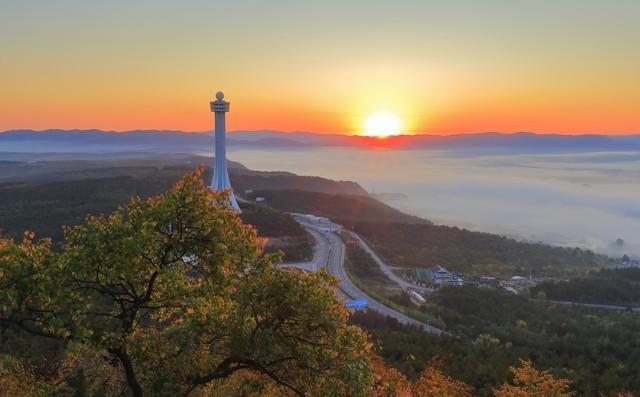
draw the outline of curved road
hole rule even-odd
[[[316,252],[322,251],[318,256],[314,255],[314,264],[319,269],[325,267],[330,274],[339,279],[340,283],[338,287],[339,291],[348,298],[355,299],[366,299],[368,303],[367,307],[380,313],[397,319],[400,323],[416,325],[431,333],[440,334],[444,332],[440,329],[412,318],[398,311],[387,306],[376,300],[357,287],[349,278],[344,268],[345,246],[339,236],[334,233],[305,221],[300,217],[293,218],[306,228],[316,240],[317,246]]]

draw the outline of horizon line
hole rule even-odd
[[[293,130],[294,131],[262,129],[255,130],[236,130],[226,131],[230,134],[239,133],[253,133],[257,134],[266,133],[297,134],[306,134],[324,136],[334,136],[377,139],[375,140],[386,139],[418,137],[423,137],[427,136],[436,137],[470,136],[477,135],[515,135],[556,136],[578,137],[583,136],[605,136],[626,137],[639,136],[640,132],[617,132],[583,133],[579,132],[575,133],[551,132],[519,131],[512,131],[510,132],[498,131],[463,132],[446,134],[421,132],[419,133],[405,133],[392,135],[382,138],[373,136],[332,132],[320,132]],[[113,133],[122,134],[142,132],[165,133],[200,134],[213,133],[213,130],[192,131],[172,129],[139,129],[117,130],[108,130],[97,128],[75,128],[71,129],[59,128],[36,129],[24,128],[16,128],[0,131],[0,134],[16,132],[29,132],[44,133],[53,131],[68,132],[84,132]]]

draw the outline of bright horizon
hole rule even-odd
[[[351,137],[370,138],[378,138],[413,137],[422,136],[443,137],[466,136],[494,134],[505,135],[531,134],[545,136],[555,135],[560,136],[614,136],[625,137],[640,136],[640,132],[631,132],[622,134],[618,133],[578,133],[555,133],[553,132],[541,133],[534,131],[513,131],[509,132],[493,131],[483,131],[440,134],[436,133],[405,133],[391,134],[380,136],[369,134],[365,131],[355,134],[328,132],[324,132],[304,131],[300,130],[292,131],[269,129],[246,130],[242,129],[235,130],[227,130],[226,134],[243,133],[258,134],[265,133],[300,134],[330,135]],[[144,132],[148,131],[161,133],[168,132],[173,132],[189,134],[200,134],[213,133],[213,129],[206,130],[192,131],[173,129],[150,129],[140,128],[121,130],[116,130],[96,128],[45,128],[41,129],[21,128],[11,128],[13,129],[0,130],[0,134],[9,132],[20,131],[32,131],[36,132],[59,131],[71,132],[96,131],[106,133],[114,133],[123,134],[137,132]]]
[[[365,135],[372,115],[387,112],[394,115],[400,134],[450,135],[492,131],[510,133],[523,131],[564,134],[632,134],[640,132],[640,73],[640,33],[635,16],[640,15],[640,2],[628,0],[613,2],[567,0],[560,2],[518,3],[492,1],[481,4],[428,4],[422,1],[367,2],[368,6],[329,0],[321,4],[237,1],[220,5],[203,1],[183,5],[162,1],[110,4],[79,2],[5,2],[0,13],[0,87],[0,131],[14,129],[98,129],[119,131],[141,129],[210,131],[213,118],[207,106],[217,90],[223,90],[231,103],[228,130],[268,130]]]

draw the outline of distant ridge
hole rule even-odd
[[[406,135],[394,136],[383,139],[373,137],[301,132],[257,131],[236,131],[229,133],[227,142],[228,146],[270,149],[333,147],[349,147],[362,148],[381,147],[395,149],[491,150],[525,152],[636,151],[640,151],[640,135],[625,135],[588,134],[580,135],[540,134],[525,132],[509,134],[490,132],[471,134],[447,135]],[[87,130],[66,130],[52,129],[43,131],[27,130],[8,130],[0,133],[0,152],[97,152],[135,151],[168,153],[173,152],[196,153],[213,150],[212,132],[188,132],[172,130],[137,130],[117,132],[93,129]]]

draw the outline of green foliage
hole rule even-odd
[[[145,200],[136,198],[107,217],[89,216],[84,223],[66,230],[66,239],[59,252],[52,252],[49,240],[34,242],[28,233],[22,243],[0,239],[0,330],[5,337],[16,335],[57,341],[64,354],[51,360],[56,368],[67,366],[80,377],[65,376],[61,383],[69,388],[97,390],[96,376],[105,371],[90,371],[108,364],[116,370],[114,389],[120,380],[134,396],[212,395],[211,385],[222,382],[240,371],[256,375],[253,379],[276,390],[281,394],[332,396],[363,393],[369,381],[368,346],[366,336],[356,327],[348,325],[346,312],[333,289],[335,280],[325,273],[305,274],[274,267],[274,256],[265,254],[254,229],[242,223],[239,217],[226,206],[226,196],[208,190],[197,175],[188,175],[165,194]],[[29,360],[30,354],[12,352],[18,360]],[[79,357],[95,357],[89,363]]]
[[[368,284],[376,284],[382,287],[387,287],[392,284],[391,280],[386,276],[373,260],[370,255],[357,245],[350,245],[347,249],[348,264],[350,269],[354,276]],[[399,287],[393,289],[397,292],[400,292]]]
[[[574,278],[567,281],[551,282],[544,282],[531,289],[533,294],[544,294],[547,299],[588,303],[610,304],[632,306],[640,306],[640,268],[627,268],[625,269],[602,269],[596,272],[591,272],[586,276]]]
[[[89,214],[97,215],[111,212],[134,196],[147,197],[169,189],[176,179],[151,177],[140,179],[129,176],[116,176],[106,178],[78,180],[72,183],[64,182],[5,183],[0,185],[0,227],[4,236],[16,238],[26,229],[34,231],[37,235],[50,237],[56,242],[62,241],[63,237],[62,225],[78,225]]]
[[[282,212],[266,206],[254,204],[242,204],[242,212],[241,216],[244,222],[255,227],[261,236],[268,236],[266,248],[267,252],[274,252],[278,250],[282,250],[284,254],[283,260],[286,262],[303,261],[311,260],[313,253],[313,249],[314,241],[312,236],[298,223],[289,215]]]
[[[508,367],[518,362],[519,354],[525,353],[512,348],[507,349],[504,344],[486,344],[484,338],[480,338],[478,343],[471,343],[464,339],[451,336],[441,336],[425,333],[415,327],[400,324],[397,320],[384,316],[372,311],[360,311],[352,314],[352,320],[370,332],[373,339],[379,347],[378,353],[391,365],[399,369],[410,378],[418,377],[423,368],[428,365],[434,360],[438,361],[443,372],[448,375],[461,380],[474,387],[479,396],[492,396],[492,388],[508,379],[509,374]]]
[[[474,287],[442,288],[432,295],[428,310],[439,316],[447,325],[448,330],[472,339],[484,334],[499,339],[498,349],[517,351],[517,357],[532,359],[538,367],[548,368],[558,377],[571,379],[580,395],[595,396],[600,392],[611,392],[622,389],[640,392],[640,348],[635,341],[635,334],[640,327],[640,316],[632,313],[574,308],[533,301],[500,290],[482,289]],[[486,360],[493,361],[493,354],[487,356]]]
[[[243,205],[243,210],[241,217],[244,222],[253,226],[262,233],[261,235],[273,237],[281,237],[294,236],[304,234],[305,229],[298,223],[289,216],[286,216],[281,212],[266,206],[260,205]]]
[[[132,161],[116,167],[113,162],[95,163],[53,162],[46,165],[45,170],[60,169],[52,178],[61,179],[60,173],[67,178],[74,178],[72,182],[68,180],[49,182],[11,182],[0,184],[0,233],[6,237],[20,238],[25,229],[32,230],[39,236],[51,237],[55,245],[63,240],[63,225],[71,226],[81,224],[87,215],[107,214],[124,204],[133,196],[147,198],[167,190],[185,173],[193,170],[194,165],[190,163]],[[286,262],[304,260],[312,256],[313,241],[304,229],[287,215],[264,206],[243,205],[245,222],[254,225],[261,237],[274,237],[273,244],[268,245],[267,250],[271,252],[282,250]],[[233,181],[248,185],[254,182],[266,183],[277,188],[281,182],[278,176],[266,177],[254,172],[241,173],[241,169],[233,168]],[[287,179],[304,180],[304,177],[289,175]],[[203,175],[205,181],[211,176]],[[33,172],[35,167],[26,167]],[[324,180],[328,186],[331,181]]]
[[[580,396],[593,397],[611,395],[620,390],[627,390],[638,395],[640,391],[640,350],[636,342],[640,323],[638,314],[612,311],[580,309],[535,302],[498,290],[481,289],[473,287],[443,288],[429,297],[428,312],[442,318],[455,337],[436,337],[402,325],[393,320],[372,312],[357,312],[352,317],[353,321],[368,330],[380,347],[379,353],[389,363],[413,378],[431,359],[438,359],[444,372],[473,386],[480,396],[493,396],[493,389],[510,380],[509,367],[517,366],[521,359],[530,359],[538,368],[548,368],[555,377],[571,379],[572,387]]]
[[[487,233],[475,232],[453,227],[425,224],[410,224],[398,222],[379,223],[361,221],[354,225],[355,230],[369,241],[377,253],[394,265],[407,268],[427,267],[439,264],[446,266],[450,270],[466,274],[482,274],[487,272],[495,274],[532,273],[540,275],[554,275],[572,273],[603,266],[610,262],[609,258],[576,248],[555,247],[543,244],[519,242],[505,237]]]

